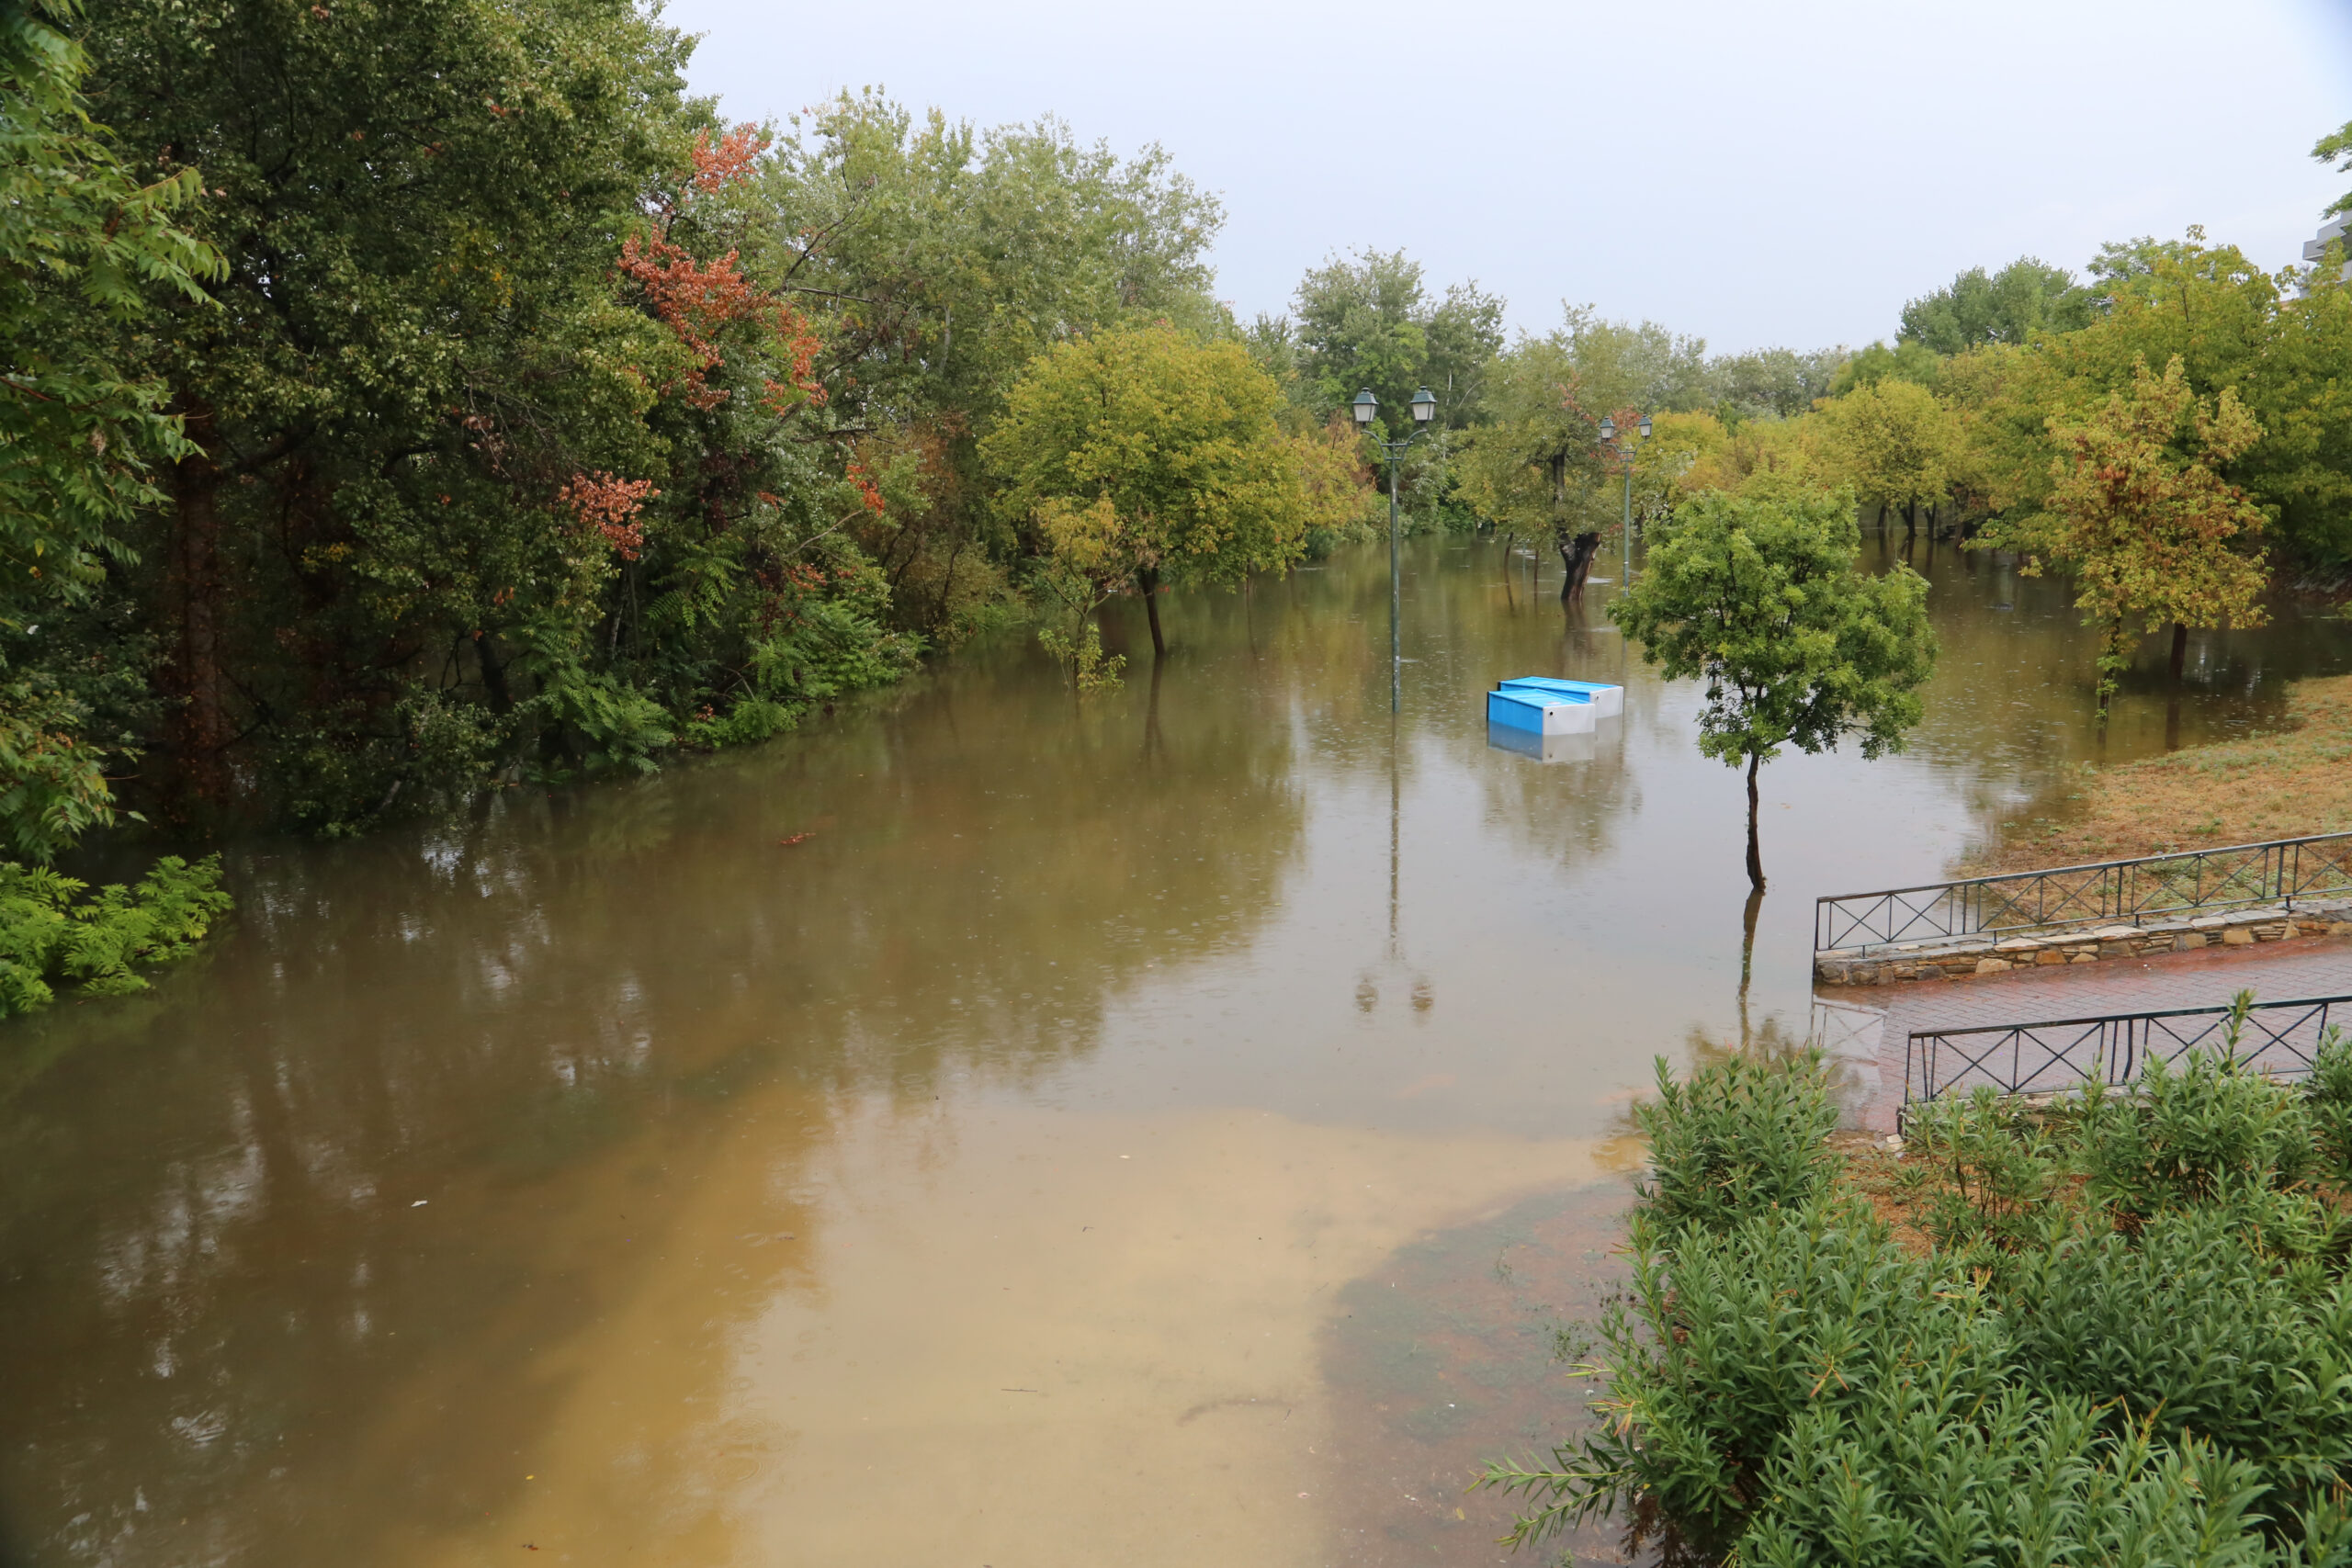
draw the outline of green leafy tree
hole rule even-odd
[[[888,581],[895,622],[940,643],[985,620],[1018,547],[991,510],[976,440],[1001,416],[1006,395],[1026,364],[1054,344],[1117,324],[1165,320],[1204,337],[1230,331],[1229,314],[1211,295],[1206,253],[1224,220],[1217,200],[1185,179],[1156,146],[1124,160],[1052,119],[982,131],[934,110],[919,116],[876,93],[842,96],[800,116],[761,169],[756,195],[767,213],[742,239],[748,266],[797,303],[825,343],[831,407],[842,425],[865,429],[860,456],[888,503],[856,519],[850,530]]]
[[[1574,342],[1563,333],[1519,341],[1497,363],[1489,401],[1492,419],[1471,433],[1457,461],[1461,494],[1502,536],[1546,542],[1558,552],[1564,568],[1563,600],[1580,592],[1605,531],[1618,524],[1618,514],[1606,493],[1610,472],[1597,434],[1601,414],[1584,404],[1588,383],[1576,362]],[[1618,416],[1628,430],[1639,414],[1628,409]]]
[[[2089,623],[2106,629],[2099,663],[2099,707],[2103,716],[2128,657],[2132,622],[2150,631],[2172,623],[2176,671],[2189,626],[2259,626],[2266,616],[2258,598],[2267,580],[2264,563],[2246,548],[2264,529],[2262,511],[2218,470],[2260,438],[2260,428],[2230,389],[2210,401],[2196,397],[2177,355],[2159,377],[2139,361],[2130,388],[2113,392],[2104,406],[2078,423],[2052,423],[2059,449],[2046,513],[1987,530],[1984,545],[2021,548],[2028,574],[2053,562],[2074,577],[2078,607]]]
[[[667,479],[648,415],[664,387],[685,392],[701,367],[652,310],[617,297],[622,245],[694,167],[679,96],[685,40],[619,0],[260,5],[236,0],[112,0],[89,27],[94,112],[169,172],[198,167],[209,190],[196,230],[228,260],[215,309],[181,308],[148,358],[201,452],[180,457],[140,544],[147,569],[130,581],[165,656],[157,675],[174,719],[164,738],[175,809],[213,815],[240,802],[239,778],[263,782],[276,809],[316,829],[349,829],[395,802],[481,783],[532,718],[516,649],[553,643],[585,656],[615,554],[601,533],[564,515],[557,497],[582,474]],[[691,491],[661,483],[673,505]]]
[[[1905,304],[1898,341],[1917,343],[1939,355],[1951,356],[1977,345],[1995,343],[2023,344],[2038,332],[2065,332],[2087,324],[2092,313],[2091,295],[2067,271],[2026,255],[1989,276],[1982,266],[1963,271],[1946,288]]]
[[[1873,343],[1846,358],[1838,369],[1830,389],[1830,396],[1841,397],[1860,388],[1871,387],[1889,380],[1913,383],[1932,389],[1937,387],[1944,367],[1943,356],[1916,339],[1899,339],[1892,348],[1883,342]]]
[[[1157,657],[1166,653],[1156,599],[1162,583],[1234,585],[1252,571],[1281,567],[1299,557],[1309,517],[1309,498],[1299,453],[1276,419],[1281,392],[1238,342],[1195,343],[1170,326],[1114,327],[1040,355],[1012,389],[1005,417],[981,443],[981,455],[1001,481],[997,502],[1006,518],[1032,526],[1072,519],[1107,502],[1110,522],[1067,530],[1109,551],[1116,567],[1093,569],[1130,581],[1145,598]]]
[[[1582,384],[1581,399],[1589,407],[1624,408],[1651,412],[1703,410],[1713,402],[1710,368],[1704,339],[1675,333],[1655,321],[1631,322],[1603,319],[1589,307],[1568,307],[1560,333]]]
[[[1635,503],[1645,515],[1661,512],[1670,491],[1670,472],[1689,466],[1641,446],[1633,432],[1643,415],[1706,408],[1720,399],[1715,369],[1706,358],[1703,340],[1676,334],[1655,322],[1607,321],[1588,309],[1569,308],[1560,327],[1541,336],[1524,335],[1498,357],[1489,378],[1487,420],[1464,441],[1455,466],[1463,497],[1504,536],[1547,540],[1562,558],[1564,600],[1579,592],[1604,538],[1622,528],[1623,462],[1634,452]],[[1615,446],[1601,445],[1598,432],[1604,417],[1623,432]],[[1799,374],[1794,355],[1781,369]]]
[[[1707,493],[1686,502],[1650,542],[1645,574],[1611,604],[1611,616],[1668,678],[1698,678],[1706,685],[1698,741],[1702,753],[1747,769],[1747,871],[1754,888],[1765,886],[1758,834],[1758,770],[1789,745],[1813,754],[1854,736],[1867,759],[1899,750],[1924,711],[1918,690],[1933,670],[1937,646],[1925,612],[1926,581],[1904,567],[1874,578],[1856,571],[1859,540],[1851,494],[1788,488],[1781,495]]]
[[[107,568],[135,559],[127,526],[141,510],[161,501],[155,475],[194,451],[178,418],[164,410],[166,388],[137,371],[138,335],[149,329],[159,296],[205,307],[204,282],[220,275],[220,259],[178,222],[202,194],[193,168],[146,181],[132,174],[82,99],[85,53],[64,29],[79,17],[72,0],[0,4],[0,334],[6,367],[0,378],[0,838],[8,855],[43,865],[86,829],[113,820],[115,805],[105,773],[109,752],[89,736],[88,660],[59,656],[58,622],[86,607],[104,587]]]
[[[2330,164],[2340,173],[2352,168],[2352,121],[2320,139],[2313,146],[2311,156],[2316,161]],[[2334,217],[2352,212],[2352,193],[2347,193],[2324,209],[2324,217]]]
[[[161,501],[154,476],[194,451],[161,386],[135,367],[159,299],[205,307],[204,283],[220,275],[220,259],[180,224],[202,193],[193,168],[142,180],[87,111],[82,94],[87,57],[66,29],[80,18],[73,0],[0,0],[0,1017],[46,1006],[60,983],[107,995],[142,988],[137,968],[184,957],[228,906],[217,858],[193,865],[164,858],[135,886],[92,890],[48,865],[85,831],[116,819],[107,747],[93,740],[89,698],[107,686],[106,661],[58,636],[58,624],[95,613],[110,572],[135,562],[128,527],[141,511]]]
[[[1416,389],[1426,384],[1439,396],[1437,423],[1443,428],[1464,428],[1479,417],[1487,368],[1502,344],[1503,301],[1470,282],[1450,286],[1442,300],[1430,298],[1421,265],[1403,254],[1363,251],[1309,270],[1297,288],[1287,321],[1261,323],[1261,336],[1291,339],[1306,409],[1317,419],[1340,411],[1362,389],[1370,388],[1391,416],[1406,408]]]
[[[1864,502],[1904,513],[1908,529],[1916,530],[1918,508],[1938,503],[1948,494],[1953,458],[1954,432],[1949,416],[1932,392],[1916,383],[1891,378],[1860,387],[1825,404],[1820,412],[1823,446],[1840,474]]]
[[[2037,349],[2042,369],[2023,388],[2037,403],[2029,417],[2076,426],[2135,380],[2135,365],[2163,366],[2178,357],[2188,389],[2203,400],[2232,390],[2264,434],[2223,463],[2218,471],[2273,514],[2278,536],[2308,560],[2339,564],[2352,560],[2352,403],[2343,396],[2342,367],[2352,350],[2352,288],[2317,268],[2266,273],[2234,246],[2209,244],[2196,228],[2180,241],[2143,240],[2106,247],[2096,264],[2105,303],[2089,327],[2046,341]],[[2191,457],[2184,424],[2175,456]],[[2053,446],[2044,453],[2043,465],[2060,454]]]
[[[1780,347],[1709,358],[1704,371],[1713,412],[1730,428],[1758,419],[1794,419],[1810,411],[1817,400],[1830,395],[1838,373],[1850,355],[1842,346],[1805,353]],[[1661,401],[1657,407],[1673,408],[1673,403]]]

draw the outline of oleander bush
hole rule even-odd
[[[1481,1483],[1529,1500],[1510,1541],[1529,1545],[1589,1519],[1623,1517],[1632,1546],[1664,1550],[1667,1560],[1770,1564],[2352,1564],[2352,1305],[2347,1142],[2352,1140],[2352,1043],[2331,1034],[2306,1081],[2279,1083],[2236,1059],[2231,1045],[2151,1068],[2130,1093],[2099,1088],[2037,1106],[1983,1094],[1922,1109],[1899,1153],[1858,1140],[1833,1149],[1834,1111],[1818,1054],[1766,1063],[1736,1057],[1675,1085],[1661,1061],[1659,1098],[1640,1111],[1653,1156],[1630,1229],[1633,1279],[1602,1331],[1608,1386],[1592,1429],[1532,1464],[1495,1463]]]

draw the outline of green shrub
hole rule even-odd
[[[1746,1217],[1775,1208],[1805,1206],[1827,1190],[1832,1173],[1822,1142],[1837,1124],[1823,1059],[1814,1051],[1786,1063],[1767,1063],[1736,1056],[1679,1086],[1673,1081],[1664,1058],[1657,1060],[1657,1102],[1637,1108],[1636,1114],[1651,1143],[1652,1179],[1642,1190],[1645,1220],[1668,1225],[1694,1223],[1719,1231]]]
[[[1943,1248],[1961,1250],[1982,1247],[2007,1250],[2044,1237],[2061,1168],[2034,1113],[2022,1103],[1981,1088],[1973,1095],[1933,1102],[1915,1109],[1909,1131],[1921,1169],[1931,1164],[1939,1182],[1927,1194],[1922,1208],[1923,1229]]]
[[[2130,1095],[2114,1094],[2097,1082],[2088,1084],[2075,1111],[2092,1197],[2135,1220],[2186,1204],[2225,1201],[2234,1195],[2293,1190],[2316,1170],[2319,1152],[2305,1094],[2249,1069],[2233,1052],[2190,1052],[2177,1072],[2151,1054]]]
[[[796,728],[802,709],[754,695],[741,697],[722,716],[707,709],[678,726],[678,740],[684,746],[707,750],[757,743]]]
[[[2313,1072],[2303,1087],[2307,1111],[2312,1120],[2319,1170],[2326,1179],[2340,1184],[2352,1183],[2352,1037],[2346,1036],[2340,1029],[2331,1026],[2321,1038],[2314,1056]]]
[[[220,886],[220,863],[215,855],[192,865],[177,857],[163,857],[135,886],[111,886],[86,898],[87,885],[46,869],[0,862],[0,1016],[27,1012],[50,1004],[58,984],[72,983],[90,994],[120,994],[146,987],[136,969],[185,957],[232,901]]]
[[[1690,1553],[1747,1564],[2352,1563],[2352,1289],[2346,1284],[2343,1172],[2352,1096],[2352,1050],[2330,1037],[2309,1085],[2276,1084],[2237,1060],[2233,1047],[2152,1067],[2129,1096],[2089,1084],[2072,1100],[2041,1108],[1987,1095],[1925,1109],[1912,1120],[1900,1174],[1825,1152],[1829,1109],[1819,1056],[1724,1062],[1677,1086],[1661,1072],[1659,1100],[1641,1111],[1654,1166],[1634,1218],[1631,1288],[1602,1325],[1610,1363],[1598,1427],[1540,1463],[1491,1465],[1482,1483],[1532,1500],[1513,1543],[1623,1511],[1636,1545],[1662,1529]],[[1864,1193],[1899,1208],[1927,1241],[1905,1245]]]
[[[2149,1420],[2164,1435],[2191,1434],[2251,1462],[2276,1499],[2300,1508],[2313,1506],[2352,1471],[2352,1297],[2316,1268],[2281,1268],[2224,1213],[2199,1208],[2159,1215],[2134,1238],[2117,1231],[2073,1236],[2049,1251],[2018,1256],[1997,1289],[2015,1337],[2019,1368],[2033,1386],[2075,1393],[2102,1406],[2112,1427]]]

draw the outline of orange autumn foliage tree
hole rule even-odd
[[[652,311],[672,332],[691,358],[689,368],[664,391],[677,390],[692,407],[707,412],[727,400],[729,389],[709,386],[707,374],[725,363],[718,341],[732,325],[747,322],[779,352],[782,374],[763,376],[763,407],[780,417],[803,402],[820,408],[827,400],[826,389],[813,377],[813,366],[822,345],[802,315],[783,297],[755,285],[740,269],[740,249],[733,248],[711,262],[701,262],[671,237],[681,213],[699,197],[710,197],[746,184],[770,139],[752,126],[741,126],[718,138],[700,132],[692,152],[694,171],[679,198],[662,204],[650,235],[625,240],[617,271],[637,285]]]

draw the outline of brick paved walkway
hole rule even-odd
[[[2253,988],[2261,1001],[2352,993],[2352,938],[2323,938],[2236,949],[2224,948],[2087,965],[2042,968],[1949,981],[1904,983],[1872,988],[1868,1005],[1858,1000],[1855,989],[1838,988],[1819,992],[1816,1018],[1830,1017],[1829,1032],[1845,1043],[1838,1052],[1860,1077],[1848,1116],[1871,1131],[1891,1131],[1901,1100],[1907,1035],[1917,1030],[2009,1024],[2133,1011],[2226,1004],[2239,988]]]

